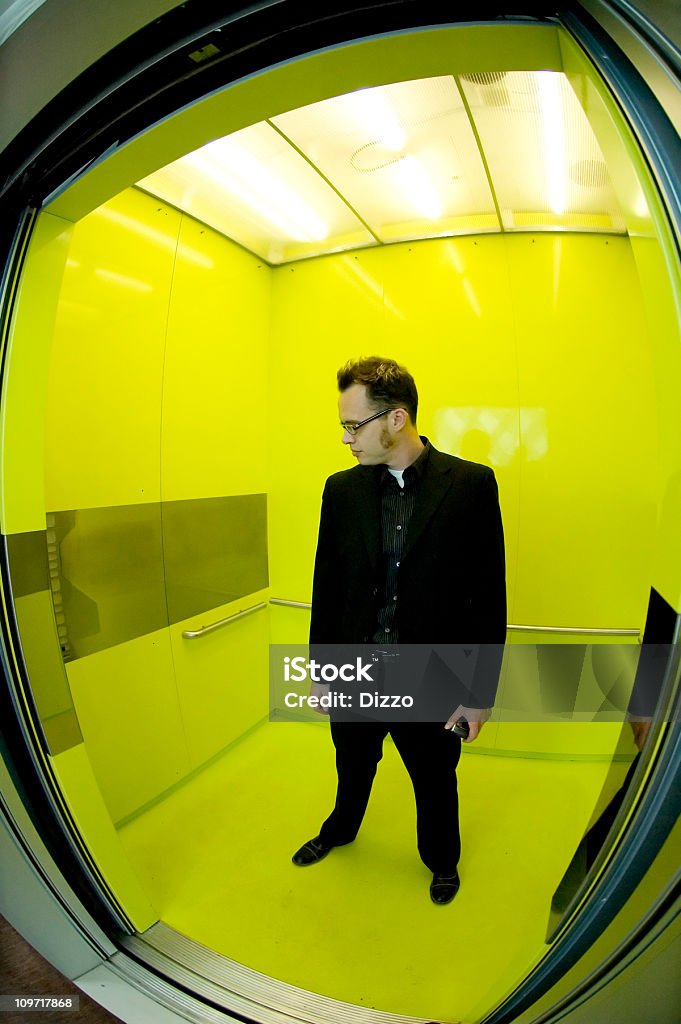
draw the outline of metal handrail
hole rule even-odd
[[[311,609],[311,603],[285,599],[275,598],[269,598],[270,604],[282,606],[293,607],[304,609]]]
[[[202,628],[198,630],[184,630],[181,636],[186,639],[196,639],[206,635],[253,613],[263,609],[268,605],[264,602],[255,605]]]
[[[600,635],[623,636],[640,636],[640,630],[624,628],[563,627],[517,624],[507,624],[508,631],[532,632],[545,632],[572,635]],[[269,598],[270,604],[281,606],[311,609],[311,603],[279,598]]]
[[[508,624],[507,629],[512,631],[529,632],[545,632],[572,635],[603,635],[640,636],[640,629],[596,627],[567,627],[551,626]]]

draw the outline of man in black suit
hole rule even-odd
[[[349,363],[338,371],[339,409],[343,438],[359,465],[328,477],[324,490],[314,573],[310,644],[467,644],[504,645],[506,629],[504,540],[496,480],[491,468],[439,452],[416,429],[418,394],[411,374],[392,360],[373,357]],[[300,867],[318,862],[335,846],[352,842],[362,822],[385,736],[390,733],[410,776],[416,797],[418,850],[433,876],[429,894],[436,904],[450,903],[460,886],[457,868],[460,852],[456,771],[462,741],[453,730],[461,716],[469,723],[468,743],[476,738],[493,705],[499,671],[489,672],[471,707],[458,703],[445,722],[373,722],[345,712],[339,721],[331,713],[331,732],[336,751],[338,782],[336,805],[316,836],[297,851],[292,861]],[[328,687],[314,683],[312,692],[322,696]]]

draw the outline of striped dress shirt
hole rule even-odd
[[[382,467],[380,480],[382,549],[381,572],[377,587],[379,605],[376,629],[372,637],[373,643],[392,644],[399,642],[396,614],[399,591],[399,567],[404,552],[408,528],[417,499],[424,471],[430,452],[430,443],[426,442],[424,449],[414,463],[403,471],[403,488],[386,466]]]

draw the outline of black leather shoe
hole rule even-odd
[[[439,874],[434,874],[430,887],[430,895],[433,902],[440,905],[445,905],[451,902],[457,893],[460,886],[460,880],[457,871],[453,875],[447,876]]]
[[[332,847],[326,845],[321,841],[319,835],[303,845],[294,855],[292,859],[293,863],[298,866],[307,866],[316,863],[325,857],[331,851]]]

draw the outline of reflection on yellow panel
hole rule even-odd
[[[263,608],[203,636],[188,639],[181,636],[184,631],[196,631],[266,601],[268,592],[261,591],[226,605],[220,606],[170,627],[170,631],[180,709],[188,745],[191,769],[197,768],[236,739],[267,718],[269,710],[269,675],[268,652],[269,630],[267,608]]]
[[[181,230],[168,321],[167,345],[163,382],[162,500],[256,493],[265,491],[265,442],[267,430],[266,349],[269,337],[270,270],[266,264],[204,225],[184,216]]]
[[[2,434],[1,527],[5,534],[44,529],[45,487],[44,424],[48,366],[57,297],[62,284],[72,225],[50,214],[41,214],[38,219],[26,258],[10,340],[4,379],[1,426]]]
[[[184,730],[178,707],[171,651],[167,630],[163,629],[68,663],[67,670],[74,703],[94,773],[113,822],[122,819],[179,781],[189,770]]]
[[[86,838],[88,850],[104,879],[138,932],[142,932],[156,922],[158,917],[147,896],[148,887],[143,888],[131,865],[116,833],[103,801],[84,745],[80,744],[54,757],[51,761],[63,795],[80,833]]]
[[[641,648],[636,637],[616,637],[529,632],[509,633],[495,716],[499,719],[496,741],[496,753],[522,757],[545,757],[581,761],[602,761],[609,764],[620,748],[620,738]],[[632,732],[628,732],[624,748],[628,764],[636,752]]]
[[[54,510],[159,501],[159,448],[162,369],[167,314],[180,213],[133,190],[129,189],[75,225],[55,325],[46,419],[46,508]]]

